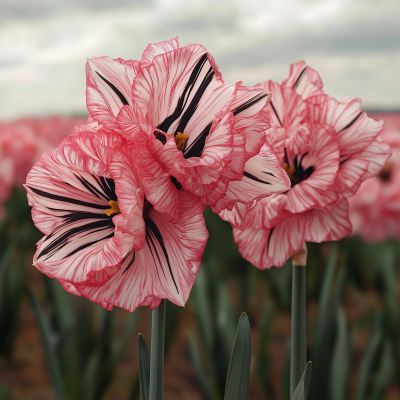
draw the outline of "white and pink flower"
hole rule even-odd
[[[210,205],[216,213],[226,208],[231,209],[235,203],[250,204],[254,201],[274,193],[286,191],[290,184],[275,153],[265,141],[265,131],[271,126],[263,110],[270,100],[270,92],[260,87],[250,88],[238,83],[234,85],[225,83],[212,57],[202,45],[191,45],[180,48],[176,39],[148,46],[140,61],[113,60],[105,57],[96,57],[89,60],[87,66],[87,105],[92,119],[107,129],[119,133],[129,141],[133,142],[141,156],[138,158],[140,175],[146,197],[156,209],[176,220],[178,209],[178,190],[182,188],[198,197],[204,206]]]
[[[261,269],[277,266],[282,266],[292,253],[296,252],[306,241],[317,242],[340,239],[349,234],[352,228],[348,214],[348,198],[355,193],[363,181],[378,174],[391,153],[389,146],[378,137],[384,123],[370,118],[360,108],[361,101],[357,99],[339,102],[323,93],[321,81],[317,72],[300,62],[291,66],[289,78],[280,85],[271,81],[266,81],[262,86],[265,90],[273,92],[273,98],[264,110],[273,127],[267,132],[267,140],[279,156],[281,164],[288,174],[293,186],[284,194],[275,194],[260,201],[245,215],[238,209],[223,212],[219,215],[234,225],[234,237],[239,246],[239,250],[245,258]]]
[[[163,297],[183,306],[187,299],[208,237],[200,205],[195,196],[183,190],[179,192],[179,218],[175,225],[171,223],[168,216],[159,212],[145,199],[132,154],[132,145],[120,135],[100,130],[96,132],[82,132],[65,140],[56,150],[42,155],[29,174],[25,185],[35,224],[46,236],[40,241],[34,259],[36,267],[50,277],[58,279],[65,289],[72,293],[82,295],[110,310],[115,305],[133,311],[138,305],[148,305],[152,308],[156,308]]]

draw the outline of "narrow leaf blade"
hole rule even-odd
[[[249,321],[247,315],[243,313],[239,320],[236,336],[229,365],[226,383],[224,400],[246,400],[247,398],[250,372],[251,352],[251,334]]]
[[[150,353],[145,339],[143,335],[139,333],[138,338],[138,349],[139,371],[140,393],[141,400],[149,400],[149,395],[150,373]]]
[[[312,370],[312,365],[311,361],[306,364],[305,369],[296,389],[291,398],[291,400],[306,400],[308,395],[311,378]]]

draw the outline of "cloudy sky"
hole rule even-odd
[[[38,116],[56,113],[67,115],[85,113],[85,76],[84,69],[86,58],[94,55],[138,59],[147,44],[179,36],[180,44],[201,43],[213,54],[226,81],[235,82],[241,80],[250,85],[270,79],[280,82],[286,77],[290,63],[304,60],[321,74],[327,93],[341,99],[360,96],[366,109],[400,109],[400,1],[394,0],[138,0],[0,0],[0,119],[10,119],[27,115]]]

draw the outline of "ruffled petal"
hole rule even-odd
[[[304,62],[299,62],[291,65],[290,68],[289,77],[282,82],[282,87],[287,87],[295,89],[298,94],[305,100],[311,97],[323,94],[323,84],[321,79],[318,73],[313,69],[307,66],[306,66]]]
[[[337,134],[337,139],[341,154],[341,163],[353,155],[364,151],[372,142],[377,137],[383,126],[383,121],[369,118],[366,113],[361,110],[361,99],[355,99],[338,102],[334,99],[327,96],[323,96],[314,99],[310,106],[310,121],[322,124],[327,124],[333,127]]]
[[[272,266],[279,267],[283,265],[290,256],[302,246],[304,242],[317,242],[334,240],[338,240],[350,234],[352,227],[348,215],[348,200],[342,200],[329,212],[323,212],[322,210],[314,209],[300,214],[294,215],[270,229],[240,228],[234,228],[234,238],[239,247],[239,251],[244,258],[260,269],[270,268]]]
[[[170,175],[165,170],[156,155],[150,149],[147,135],[142,134],[135,142],[129,145],[131,157],[136,166],[144,192],[146,198],[154,207],[159,212],[165,214],[174,221],[177,221],[179,212],[179,202],[178,189]],[[174,140],[174,147],[176,149]]]
[[[301,124],[303,124],[307,116],[307,104],[297,92],[292,87],[285,87],[269,80],[263,83],[262,86],[266,91],[272,92],[272,98],[268,105],[264,108],[264,112],[268,117],[270,119],[271,125],[278,127],[284,127],[287,131],[289,137],[292,129],[296,129]]]
[[[342,196],[347,198],[355,194],[362,182],[369,178],[378,175],[389,158],[392,153],[390,146],[384,142],[379,136],[362,153],[354,155],[340,165],[340,166],[334,186],[335,188]]]
[[[171,224],[166,216],[150,208],[146,219],[146,242],[143,248],[138,251],[131,252],[124,261],[120,271],[101,287],[77,286],[79,292],[92,301],[99,303],[108,303],[133,312],[139,305],[149,305],[151,309],[157,307],[161,299],[165,298],[178,305],[184,305],[188,297],[200,264],[200,260],[203,253],[208,235],[200,206],[194,196],[184,191],[180,191],[180,220],[175,224]]]
[[[191,45],[155,57],[150,65],[141,69],[134,81],[132,89],[133,96],[137,105],[151,126],[167,134],[188,133],[189,135],[183,150],[184,158],[200,157],[214,123],[216,124],[230,111],[234,113],[236,124],[235,129],[248,138],[248,148],[249,154],[256,151],[262,144],[261,139],[263,132],[268,126],[265,118],[260,111],[265,106],[270,94],[259,88],[247,88],[236,85],[225,84],[212,59],[207,53],[205,48],[199,45]],[[142,129],[149,134],[147,126]]]
[[[101,56],[88,59],[86,66],[87,87],[86,92],[86,102],[90,115],[99,123],[110,129],[117,129],[116,118],[121,108],[125,105],[132,105],[132,101],[131,88],[133,80],[137,73],[138,69],[138,64],[123,64],[119,61],[113,60],[108,57]]]
[[[143,53],[140,65],[141,68],[145,67],[151,64],[155,56],[162,54],[164,54],[179,48],[179,44],[178,37],[169,40],[157,43],[153,43],[148,45]]]
[[[123,183],[125,188],[129,193],[131,207],[121,204],[124,214],[110,216],[104,211],[110,208],[110,201],[118,202],[112,172],[104,162],[110,163],[113,151],[110,146],[95,150],[100,143],[108,141],[101,134],[73,136],[65,140],[57,149],[50,153],[44,153],[28,175],[25,187],[28,193],[29,204],[33,206],[32,214],[36,224],[46,235],[38,244],[38,248],[34,258],[34,264],[48,276],[74,283],[88,283],[96,285],[108,280],[119,268],[119,263],[134,244],[133,239],[143,242],[144,226],[141,235],[135,219],[143,205],[143,195],[138,187],[135,176]],[[136,181],[136,185],[133,189],[129,185]],[[123,229],[126,224],[130,229]],[[89,157],[92,152],[95,158]]]
[[[270,145],[265,143],[259,154],[249,160],[246,164],[243,178],[239,181],[233,181],[229,183],[226,194],[213,208],[213,212],[217,213],[221,212],[224,208],[232,209],[233,205],[238,202],[248,204],[254,201],[273,194],[287,191],[290,187],[290,181],[284,170],[282,169],[280,161],[276,154],[273,150]]]
[[[334,183],[339,166],[339,160],[340,154],[335,134],[330,127],[314,124],[312,127],[310,151],[302,157],[296,155],[297,163],[304,171],[309,171],[309,177],[294,186],[287,192],[287,202],[284,208],[292,213],[303,212],[313,207],[323,207],[337,199],[336,193],[326,190]],[[295,164],[288,152],[289,165]]]

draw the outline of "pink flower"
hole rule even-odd
[[[301,63],[291,65],[289,78],[280,85],[269,80],[260,86],[273,93],[273,98],[264,111],[269,116],[272,127],[267,133],[267,140],[280,157],[280,161],[290,178],[292,186],[285,194],[276,194],[262,200],[254,206],[244,219],[237,210],[221,213],[222,218],[229,220],[235,227],[234,237],[239,246],[239,250],[245,258],[261,269],[283,265],[290,255],[296,251],[307,241],[318,242],[330,240],[338,240],[349,234],[352,228],[348,215],[348,198],[355,193],[363,181],[378,174],[391,152],[389,146],[378,137],[383,122],[370,119],[360,108],[361,101],[357,99],[339,102],[323,93],[321,81],[317,72]]]
[[[41,156],[28,175],[25,185],[35,224],[45,235],[39,243],[34,259],[34,265],[49,277],[58,279],[66,290],[77,295],[82,295],[110,310],[114,305],[133,311],[138,305],[148,305],[154,309],[164,297],[179,305],[184,305],[193,283],[208,236],[202,214],[202,210],[195,196],[183,190],[178,193],[180,206],[178,222],[172,224],[168,216],[157,211],[144,196],[134,154],[134,145],[128,142],[121,136],[100,128],[95,131],[88,128],[86,132],[81,126],[80,133],[64,140],[58,148]]]
[[[287,190],[290,184],[275,153],[265,141],[265,131],[271,126],[263,109],[269,102],[270,92],[261,87],[243,87],[240,82],[235,85],[225,83],[212,57],[202,45],[191,45],[180,48],[177,39],[148,45],[140,61],[113,60],[106,57],[95,57],[89,60],[87,66],[87,105],[92,119],[106,129],[120,134],[135,145],[139,173],[145,195],[158,211],[170,216],[176,222],[179,213],[178,196],[180,187],[199,198],[203,206],[210,205],[216,213],[226,208],[231,209],[236,203],[249,204],[266,196]]]
[[[376,118],[383,118],[385,122],[384,128],[379,136],[392,147],[393,153],[383,168],[379,175],[363,183],[357,192],[350,200],[350,218],[353,225],[353,232],[366,240],[374,241],[383,240],[390,238],[400,238],[400,119],[398,115],[382,114],[372,115]]]
[[[12,187],[21,185],[24,183],[27,174],[42,152],[54,149],[64,138],[74,133],[75,126],[85,122],[85,118],[71,118],[52,117],[43,119],[25,118],[7,122],[0,122],[0,181],[1,185],[0,196],[0,203],[2,203],[9,197]]]

